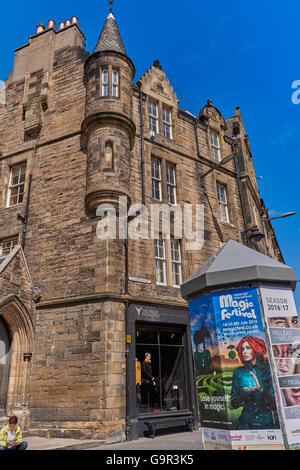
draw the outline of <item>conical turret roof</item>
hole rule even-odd
[[[110,11],[108,15],[99,38],[96,46],[93,53],[104,51],[113,51],[127,55],[126,53],[117,24],[112,11]]]

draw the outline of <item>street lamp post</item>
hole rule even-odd
[[[296,214],[296,212],[288,212],[286,213],[285,213],[279,216],[269,218],[264,216],[262,218],[264,222],[265,222],[277,219],[282,218],[288,217]]]

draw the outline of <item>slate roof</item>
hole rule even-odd
[[[127,55],[126,53],[116,21],[112,12],[110,11],[108,15],[99,38],[96,46],[94,50],[94,53],[102,51],[113,51]]]
[[[275,284],[279,284],[283,283],[290,286],[294,291],[296,286],[296,278],[294,269],[235,241],[229,240],[225,245],[212,256],[193,274],[189,278],[185,280],[181,286],[181,294],[186,299],[199,294],[203,291],[219,287],[220,286],[225,287],[234,284],[251,282]]]

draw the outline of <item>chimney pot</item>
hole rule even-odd
[[[45,31],[45,26],[42,24],[38,24],[37,27],[37,34],[41,33],[41,32]]]
[[[74,24],[78,24],[78,18],[75,16],[74,15],[71,19],[71,23]]]
[[[50,19],[48,22],[48,29],[53,28],[54,28],[55,24],[55,21]]]
[[[64,28],[65,24],[64,22],[60,22],[59,25],[59,30],[62,30]]]
[[[65,27],[70,26],[71,22],[70,20],[66,20],[65,23]]]

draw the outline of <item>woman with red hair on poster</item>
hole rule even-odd
[[[267,351],[265,343],[262,339],[252,336],[242,338],[236,348],[238,355],[243,366],[234,370],[232,381],[231,400],[231,407],[235,409],[243,407],[242,412],[239,417],[237,423],[233,423],[234,429],[246,430],[247,429],[270,429],[279,428],[279,425],[276,413],[276,405],[274,392],[269,365],[267,361]]]

